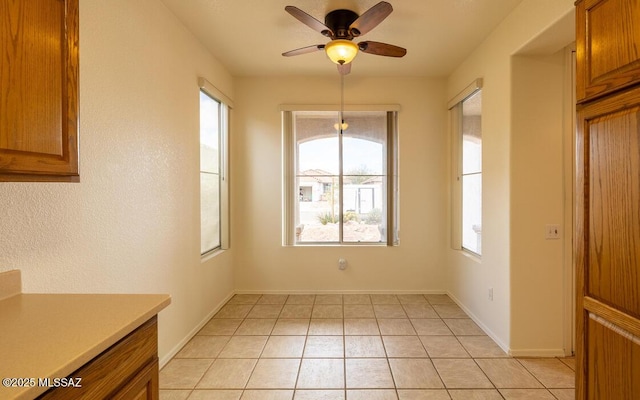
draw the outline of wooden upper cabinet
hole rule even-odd
[[[577,99],[579,103],[593,99],[640,82],[640,0],[579,0],[576,4],[576,26],[577,74]]]
[[[78,0],[1,0],[0,5],[0,181],[79,181],[78,156],[79,102],[78,98],[79,24]]]

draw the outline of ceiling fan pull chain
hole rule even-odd
[[[343,131],[344,121],[344,115],[343,117],[344,109],[344,74],[340,74],[341,85],[340,90],[341,94],[340,105],[340,111],[339,120],[340,134],[342,135]]]

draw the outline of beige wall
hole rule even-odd
[[[197,76],[205,76],[227,94],[232,95],[232,80],[229,74],[157,0],[80,0],[80,32],[81,184],[43,183],[3,183],[0,192],[0,270],[21,269],[25,292],[170,293],[173,303],[160,314],[159,346],[161,358],[165,357],[234,290],[230,251],[202,264],[199,255],[199,130]]]
[[[510,347],[515,354],[536,355],[563,355],[564,290],[568,289],[564,284],[564,236],[571,233],[571,226],[564,226],[565,214],[564,187],[571,184],[571,173],[566,177],[563,165],[565,157],[570,157],[571,149],[565,148],[564,113],[571,100],[565,96],[566,65],[567,55],[563,49],[552,55],[519,55],[512,58],[512,78],[513,92],[521,95],[513,96],[512,107],[511,185],[511,321],[512,337]],[[546,240],[546,224],[560,224],[561,238],[557,240]]]
[[[562,125],[562,120],[549,122],[555,129],[547,134],[553,138],[553,142],[540,144],[535,155],[527,158],[527,166],[515,159],[514,148],[519,151],[528,145],[520,139],[530,132],[522,113],[516,114],[514,104],[518,107],[526,106],[529,93],[516,90],[512,75],[512,55],[541,36],[550,39],[542,33],[553,28],[555,23],[573,11],[573,0],[525,0],[457,69],[448,79],[447,96],[451,98],[477,77],[484,78],[483,101],[483,253],[481,262],[466,256],[460,251],[448,250],[447,261],[451,270],[449,289],[451,293],[505,350],[533,349],[537,346],[557,349],[559,324],[556,313],[551,317],[544,316],[548,308],[563,310],[562,297],[555,292],[543,303],[546,308],[536,306],[539,296],[544,296],[551,285],[554,291],[559,290],[554,281],[558,275],[552,270],[558,261],[558,253],[553,246],[539,246],[523,251],[522,243],[534,237],[536,242],[545,235],[538,225],[555,221],[563,208],[555,200],[564,193],[562,187],[551,185],[548,191],[534,193],[513,182],[515,177],[528,171],[556,171],[561,175],[563,166],[554,151],[553,166],[546,165],[544,148],[553,148]],[[531,220],[522,228],[526,233],[513,228],[515,219],[530,211],[520,207],[521,200],[531,195],[542,204],[551,203],[551,211],[545,209],[536,224],[531,225]],[[534,339],[526,331],[531,325],[524,321],[527,317],[553,324],[552,328],[540,333],[541,337]],[[550,263],[555,265],[539,269],[536,282],[543,283],[543,287],[530,286],[523,296],[521,291],[528,283],[527,264],[546,265]],[[571,35],[551,45],[555,52],[573,40]],[[546,101],[556,105],[562,103],[556,90]],[[488,288],[494,288],[493,301],[488,299]],[[573,32],[562,28],[559,32]]]
[[[340,83],[338,74],[325,78],[294,77],[278,78],[243,78],[235,81],[237,109],[232,147],[233,154],[232,189],[232,242],[235,252],[236,288],[243,291],[408,291],[417,292],[444,290],[446,269],[444,263],[446,190],[446,154],[441,150],[446,147],[444,81],[420,78],[363,78],[354,73],[345,79],[345,103],[350,104],[399,104],[400,182],[400,229],[401,243],[399,247],[282,247],[282,143],[280,104],[338,104]],[[347,258],[349,266],[344,272],[337,269],[339,257]]]

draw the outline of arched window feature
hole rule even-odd
[[[396,111],[347,111],[343,113],[343,122],[339,125],[339,113],[334,111],[288,111],[284,113],[285,155],[285,200],[284,245],[343,244],[372,244],[393,245],[398,243],[397,224],[397,198]]]

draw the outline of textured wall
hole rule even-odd
[[[158,0],[80,0],[80,120],[80,146],[81,184],[45,183],[0,183],[0,270],[22,269],[24,292],[170,293],[174,302],[160,314],[160,357],[166,356],[234,289],[230,251],[201,264],[199,253],[199,111],[197,77],[204,76],[226,94],[232,96],[232,81],[230,76]]]

